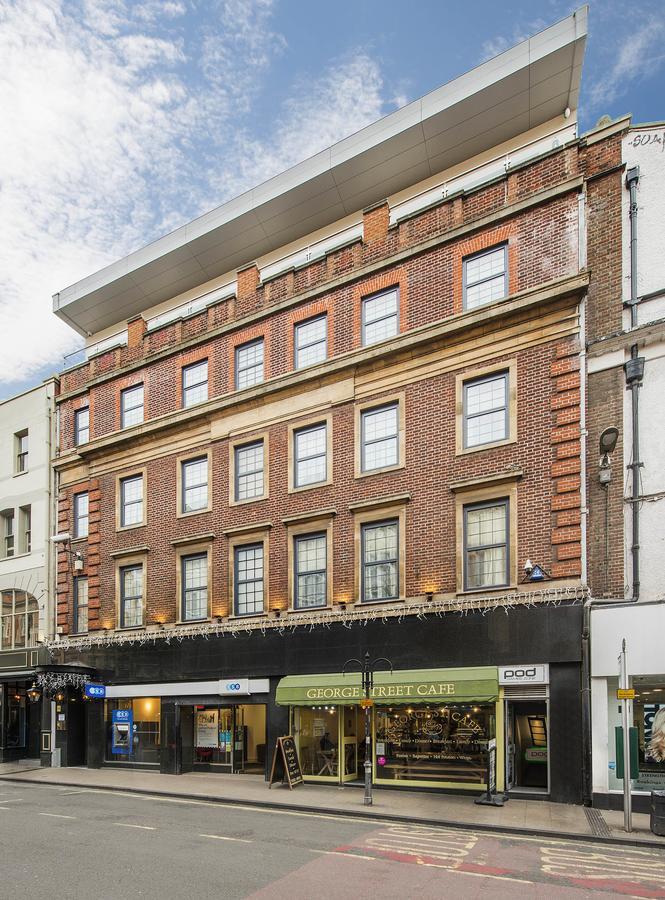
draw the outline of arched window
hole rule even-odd
[[[0,650],[17,649],[36,646],[38,640],[39,622],[39,610],[37,600],[30,594],[22,590],[3,590],[1,594],[0,617]]]

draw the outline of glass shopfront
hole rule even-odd
[[[160,765],[160,728],[161,702],[159,698],[124,698],[105,701],[106,742],[105,761],[115,763]],[[125,712],[121,717],[113,714],[119,711]]]
[[[424,783],[445,782],[458,785],[480,785],[485,783],[487,742],[496,736],[496,716],[494,704],[440,706],[428,705],[394,708],[377,708],[375,714],[375,776],[377,781],[414,781]]]
[[[496,668],[482,667],[474,669],[397,671],[393,673],[377,672],[374,681],[370,726],[373,779],[378,784],[426,786],[479,790],[485,784],[488,740],[497,738],[497,778],[499,790],[503,788],[503,717]],[[337,783],[362,779],[365,753],[365,712],[361,707],[362,692],[359,674],[345,676],[340,674],[288,676],[279,682],[276,703],[291,707],[291,728],[296,744],[305,780]]]
[[[239,704],[231,706],[196,705],[193,711],[193,768],[242,773],[263,773],[265,769],[266,723],[266,706],[262,704]]]
[[[632,780],[632,790],[638,792],[650,792],[654,790],[665,790],[665,675],[633,676],[632,685],[636,692],[633,704],[633,723],[638,735],[638,777]],[[608,680],[608,699],[610,714],[609,720],[612,736],[610,747],[610,760],[614,758],[614,728],[621,724],[621,701],[616,699],[616,691],[618,680]],[[623,782],[616,777],[616,764],[613,760],[610,764],[609,788],[613,791],[622,790]]]

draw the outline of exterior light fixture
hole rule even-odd
[[[601,433],[599,440],[599,449],[601,456],[601,460],[599,470],[599,481],[601,485],[607,487],[611,481],[611,466],[610,457],[616,448],[619,432],[616,427],[610,426]]]
[[[60,703],[64,701],[65,697],[64,691],[60,690],[55,694],[55,700]]]
[[[41,691],[34,682],[27,692],[28,699],[33,703],[37,703],[41,696]]]

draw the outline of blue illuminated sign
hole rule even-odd
[[[112,752],[117,754],[131,755],[133,736],[133,714],[131,709],[120,709],[112,711]]]
[[[104,699],[106,696],[106,689],[104,685],[90,683],[86,683],[84,691],[86,697],[90,699]]]

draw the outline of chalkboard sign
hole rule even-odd
[[[293,736],[278,737],[275,748],[270,776],[269,787],[276,781],[287,781],[290,789],[304,781],[295,743]]]

